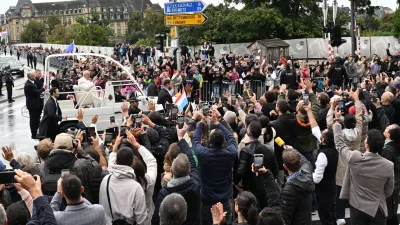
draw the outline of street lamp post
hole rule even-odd
[[[337,13],[338,4],[337,0],[334,0],[333,5],[333,19],[334,25],[336,25],[336,21]]]

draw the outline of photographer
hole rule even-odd
[[[88,187],[91,182],[93,177],[98,176],[102,171],[101,166],[88,154],[82,150],[81,143],[83,139],[83,135],[81,131],[79,131],[74,141],[70,134],[62,133],[56,136],[54,143],[54,150],[51,151],[45,162],[45,169],[44,167],[45,174],[42,174],[43,180],[42,187],[45,194],[53,196],[57,189],[57,181],[61,175],[61,170],[66,169],[70,170],[70,173],[76,175],[82,182],[82,186]]]

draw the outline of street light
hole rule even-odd
[[[336,26],[335,20],[336,21],[337,14],[337,10],[338,6],[337,0],[334,0],[333,5],[333,21]]]

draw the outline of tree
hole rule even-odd
[[[21,41],[27,43],[44,43],[45,41],[45,35],[46,31],[45,24],[41,22],[31,21],[27,26],[25,30],[21,33]]]
[[[392,23],[393,25],[392,31],[393,35],[397,38],[400,38],[400,9],[397,9],[393,17]]]
[[[66,27],[62,26],[56,26],[53,31],[49,33],[47,41],[47,43],[60,44],[65,44],[64,42],[64,38],[67,32]]]
[[[144,14],[136,12],[137,13],[132,13],[128,21],[128,28],[127,41],[131,43],[135,43],[141,39],[154,39],[155,34],[163,32],[164,28],[164,16],[161,12],[157,12],[150,8],[145,10]]]
[[[48,27],[48,32],[50,33],[54,30],[55,30],[56,27],[61,24],[61,20],[57,16],[51,15],[52,16],[47,16],[46,20],[46,24]]]
[[[78,45],[88,45],[90,44],[89,33],[89,24],[85,24],[75,23],[70,26],[67,32],[67,43],[69,43],[73,41]],[[98,24],[90,24],[91,38],[91,44],[94,46],[109,46],[110,42],[109,37],[113,35],[112,30],[109,29],[111,28],[101,26]]]

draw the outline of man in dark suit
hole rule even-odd
[[[385,139],[385,143],[382,151],[380,155],[390,161],[394,164],[394,171],[395,181],[393,193],[390,197],[386,199],[388,214],[386,222],[387,225],[399,224],[397,213],[399,201],[400,185],[400,150],[399,152],[400,146],[400,127],[396,124],[392,124],[385,129],[384,133]]]
[[[152,81],[149,84],[147,90],[147,96],[158,96],[158,90],[157,85],[159,78],[158,76],[154,76]]]
[[[171,91],[173,88],[172,83],[170,79],[166,79],[163,84],[164,86],[160,91],[158,95],[158,99],[157,104],[162,104],[165,110],[166,108],[166,103],[173,103],[171,94],[168,92]]]
[[[62,113],[56,98],[60,97],[59,96],[59,92],[58,88],[51,88],[50,91],[50,96],[51,96],[46,103],[43,111],[43,115],[39,128],[39,135],[41,138],[43,137],[52,139],[54,141],[56,136],[60,133],[60,128],[58,123],[63,119],[67,119],[67,117],[66,116],[62,117]]]
[[[37,137],[37,131],[39,127],[40,121],[40,117],[42,109],[40,107],[40,97],[41,93],[43,93],[47,87],[47,83],[42,86],[44,87],[40,89],[39,90],[35,84],[36,77],[34,72],[30,72],[28,76],[28,80],[26,82],[24,87],[24,91],[26,98],[26,106],[29,112],[30,118],[30,124],[31,134],[32,139],[36,139]]]

